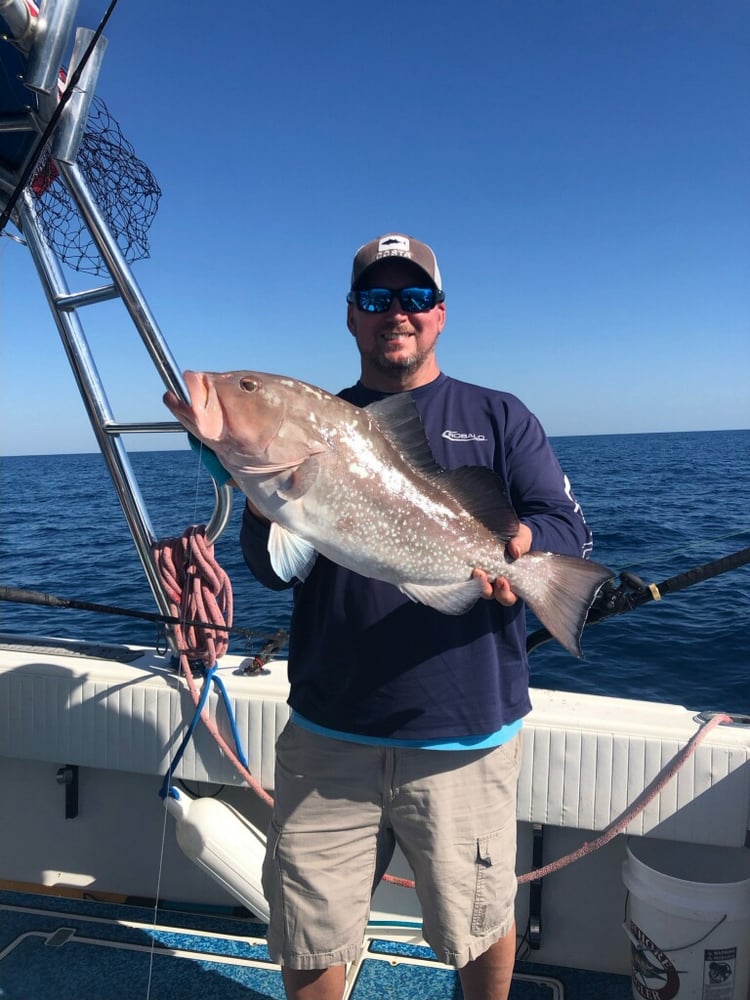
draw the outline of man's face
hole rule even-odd
[[[395,391],[431,381],[438,373],[434,352],[436,343],[445,322],[445,303],[439,303],[428,312],[410,313],[404,312],[398,298],[394,296],[389,311],[382,313],[361,312],[353,303],[348,305],[347,324],[356,341],[362,360],[363,382],[371,388]],[[429,282],[423,272],[408,261],[390,257],[372,266],[361,283],[360,288],[385,288],[398,290],[410,286],[429,287]]]

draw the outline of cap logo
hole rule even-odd
[[[389,235],[379,240],[377,252],[378,256],[397,255],[410,255],[410,240],[406,237],[395,235]]]

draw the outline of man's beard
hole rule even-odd
[[[419,351],[408,356],[393,356],[381,351],[373,351],[367,355],[367,360],[376,368],[384,372],[399,372],[410,373],[419,369],[429,357],[434,349]]]

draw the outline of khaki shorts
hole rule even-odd
[[[391,748],[343,742],[312,733],[289,722],[277,743],[275,805],[263,874],[263,887],[272,911],[267,941],[272,960],[295,969],[318,969],[350,962],[359,954],[369,916],[370,899],[398,843],[413,870],[424,922],[424,936],[442,962],[460,967],[479,956],[513,928],[515,895],[516,791],[520,752],[520,736],[491,750],[450,751]]]

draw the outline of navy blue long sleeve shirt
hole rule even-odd
[[[319,555],[305,583],[295,582],[289,650],[290,706],[307,720],[330,729],[370,737],[425,740],[487,735],[523,717],[530,709],[524,602],[509,607],[481,599],[466,613],[455,617],[412,602],[393,585],[360,576]],[[532,549],[587,557],[593,540],[570,486],[536,417],[514,395],[465,383],[441,374],[433,382],[411,391],[435,460],[445,470],[471,465],[491,468],[498,474],[517,513],[533,532]],[[267,550],[268,527],[245,508],[240,542],[247,565],[261,583],[276,590],[289,586],[273,572]],[[357,383],[339,394],[356,406],[364,406],[384,396]]]

